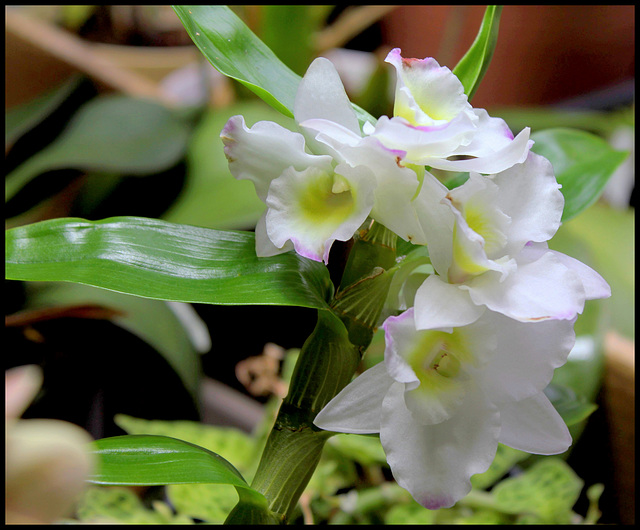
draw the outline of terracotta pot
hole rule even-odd
[[[500,23],[498,44],[489,69],[472,102],[477,107],[548,104],[610,86],[634,77],[635,51],[635,5],[593,5],[571,6],[535,5],[508,5],[503,8]],[[484,6],[440,6],[404,5],[389,14],[382,21],[384,40],[389,46],[402,48],[403,56],[421,58],[432,56],[441,64],[453,68],[472,43],[480,26],[484,12]]]

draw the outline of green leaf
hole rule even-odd
[[[609,179],[620,164],[625,160],[629,153],[614,150],[605,140],[588,132],[565,128],[554,128],[534,133],[530,136],[535,142],[532,151],[547,158],[552,164],[557,180],[562,186],[561,190],[565,199],[565,205],[561,221],[566,221],[574,217],[596,201],[601,194]]]
[[[266,500],[262,494],[252,489],[233,465],[216,453],[184,441],[169,437],[152,435],[125,435],[101,439],[93,442],[93,452],[98,459],[97,471],[88,478],[89,482],[102,485],[157,485],[180,484],[230,484],[236,488],[240,497],[251,504],[266,508]]]
[[[208,425],[198,422],[181,420],[177,421],[145,420],[119,414],[114,419],[117,425],[130,434],[146,434],[167,436],[188,442],[217,453],[235,463],[236,467],[249,482],[255,470],[257,443],[253,437],[235,428],[220,426]],[[236,493],[225,485],[217,484],[171,484],[165,490],[172,506],[181,514],[212,523],[222,524],[238,501]]]
[[[245,478],[250,478],[253,473],[252,467],[256,465],[250,461],[255,459],[256,441],[253,437],[238,429],[227,426],[208,425],[200,422],[184,420],[150,420],[138,418],[118,413],[114,418],[115,423],[129,435],[153,435],[166,436],[179,439],[225,456],[228,459],[237,463],[235,467],[240,471]]]
[[[211,451],[187,442],[166,436],[152,435],[125,435],[101,439],[94,442],[92,451],[98,458],[97,471],[88,478],[90,482],[103,485],[155,485],[205,483],[218,483],[229,484],[240,487],[248,487],[247,483],[235,467],[219,455]]]
[[[440,511],[426,509],[416,502],[398,504],[391,507],[385,516],[385,524],[388,525],[428,525],[437,524],[436,519]]]
[[[10,199],[28,182],[42,173],[55,169],[70,168],[87,171],[112,172],[133,175],[147,175],[166,169],[177,163],[185,152],[190,133],[189,127],[168,109],[154,102],[120,95],[110,95],[96,98],[81,107],[60,136],[51,144],[26,161],[7,176],[5,187],[6,200]]]
[[[6,279],[33,281],[69,281],[154,299],[227,305],[286,305],[316,308],[327,308],[326,300],[332,287],[327,268],[322,264],[302,257],[292,252],[268,258],[256,258],[254,233],[212,230],[151,219],[131,217],[119,217],[98,221],[64,218],[35,223],[5,231]]]
[[[533,514],[543,520],[539,522],[562,524],[569,524],[572,514],[571,509],[577,500],[582,489],[584,483],[561,458],[553,457],[540,460],[520,476],[506,479],[496,485],[491,492],[495,500],[496,508],[506,513],[519,514]]]
[[[558,412],[568,427],[579,423],[587,418],[597,409],[597,405],[587,401],[586,397],[576,392],[570,387],[552,383],[545,388],[544,392]]]
[[[471,100],[488,68],[494,52],[497,42],[499,24],[502,6],[487,6],[480,29],[475,39],[470,48],[457,64],[453,71],[462,83],[469,100]]]
[[[211,5],[192,5],[188,6],[172,6],[193,41],[210,63],[223,74],[243,84],[266,102],[287,116],[292,117],[295,98],[301,77],[284,64],[267,45],[262,42],[227,6]],[[361,124],[367,121],[375,122],[374,118],[358,107],[353,106]]]

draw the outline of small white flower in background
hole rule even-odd
[[[583,310],[585,300],[610,296],[610,288],[601,276],[585,265],[563,254],[548,249],[546,242],[555,234],[560,225],[564,201],[550,163],[543,157],[530,152],[526,161],[497,174],[488,176],[471,173],[467,182],[451,191],[427,173],[420,195],[415,202],[426,236],[431,261],[437,274],[429,276],[417,291],[415,296],[416,320],[419,330],[464,325],[475,321],[487,308],[523,322],[550,319],[572,319]]]
[[[366,371],[341,391],[316,417],[314,423],[322,429],[350,433],[378,433],[395,479],[422,505],[431,509],[450,507],[471,490],[470,476],[486,471],[492,462],[499,442],[530,453],[555,454],[565,452],[571,444],[569,430],[542,391],[551,380],[554,369],[564,364],[575,341],[574,320],[552,320],[536,323],[521,323],[488,310],[473,323],[462,327],[434,330],[415,330],[413,308],[398,316],[388,318],[384,324],[386,345],[384,361]]]
[[[375,126],[368,124],[363,130],[389,149],[397,153],[404,162],[452,171],[488,173],[497,173],[525,160],[533,141],[529,140],[529,128],[524,129],[515,138],[504,120],[490,117],[484,109],[475,109],[470,104],[459,79],[446,67],[441,67],[434,58],[419,59],[403,58],[400,49],[394,48],[385,59],[396,68],[397,78],[393,118],[381,117]]]
[[[39,390],[42,382],[42,374],[37,366],[24,366],[6,370],[6,447],[5,496],[6,524],[48,524],[56,522],[68,515],[78,497],[86,486],[86,480],[96,463],[86,447],[92,440],[89,434],[79,427],[64,421],[44,419],[19,419]]]

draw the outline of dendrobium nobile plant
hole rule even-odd
[[[470,476],[488,470],[500,443],[532,454],[563,454],[573,444],[569,430],[544,392],[555,370],[565,363],[575,341],[574,324],[588,300],[609,297],[610,287],[598,273],[577,260],[547,247],[560,225],[569,202],[573,216],[596,200],[611,171],[595,172],[579,181],[557,182],[551,162],[536,152],[528,127],[514,136],[505,122],[470,104],[495,48],[500,8],[489,5],[475,43],[453,71],[431,58],[405,58],[397,47],[385,59],[397,73],[393,114],[376,119],[350,102],[334,65],[324,57],[315,58],[302,78],[290,71],[229,9],[221,6],[178,6],[174,9],[199,49],[219,71],[249,87],[267,102],[296,121],[292,130],[265,120],[248,127],[242,115],[232,116],[219,134],[233,177],[250,180],[266,208],[253,233],[211,230],[140,218],[114,218],[93,222],[80,219],[58,219],[12,229],[7,234],[7,279],[78,282],[149,298],[213,304],[281,304],[318,309],[317,326],[302,348],[292,379],[251,485],[221,456],[175,439],[147,436],[123,436],[94,442],[102,465],[90,481],[99,484],[154,484],[216,482],[235,485],[240,498],[227,523],[283,523],[289,520],[330,436],[336,433],[378,434],[394,479],[428,510],[452,506],[471,490]],[[337,286],[332,283],[326,268],[334,242],[354,241]],[[354,377],[377,328],[384,330],[384,361]]]

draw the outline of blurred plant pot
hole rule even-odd
[[[474,106],[485,108],[493,106],[549,104],[619,83],[635,77],[635,5],[509,5],[504,7],[501,15],[498,44],[486,75],[474,98]],[[485,8],[481,5],[464,6],[444,5],[401,5],[382,20],[384,41],[394,47],[400,47],[405,57],[435,57],[440,64],[453,68],[472,43],[480,26]]]
[[[635,524],[635,369],[634,342],[614,333],[608,333],[605,340],[606,361],[604,378],[603,397],[613,469],[613,479],[615,483],[617,506],[622,524]]]

